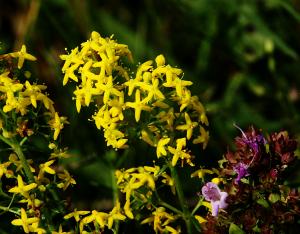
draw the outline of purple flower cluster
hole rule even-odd
[[[236,151],[228,151],[225,155],[226,162],[221,166],[223,166],[219,171],[219,177],[223,178],[225,192],[221,191],[217,184],[210,182],[206,184],[202,187],[202,194],[206,200],[211,202],[212,208],[212,214],[206,217],[207,221],[202,228],[203,233],[227,233],[231,222],[242,228],[245,233],[252,233],[256,230],[266,234],[277,233],[297,233],[300,220],[300,190],[291,187],[286,183],[286,179],[289,173],[293,172],[290,166],[295,165],[295,161],[298,160],[295,156],[295,151],[297,148],[297,142],[285,131],[270,134],[266,139],[261,132],[252,127],[245,131],[236,126],[241,132],[241,136],[235,138]],[[220,209],[226,209],[226,214],[218,215]],[[247,182],[241,179],[247,177]]]

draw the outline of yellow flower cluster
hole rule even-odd
[[[64,124],[68,123],[65,117],[59,117],[58,113],[55,110],[53,101],[49,98],[45,91],[47,87],[44,85],[40,85],[33,83],[31,83],[27,80],[23,83],[16,77],[13,76],[14,72],[8,70],[0,73],[0,94],[1,108],[4,113],[13,112],[20,113],[22,117],[27,114],[31,109],[30,107],[33,106],[36,111],[38,103],[42,103],[46,110],[46,114],[50,116],[49,124],[50,128],[54,130],[54,134],[53,138],[56,140],[61,130],[64,126]],[[0,56],[7,60],[13,58],[18,58],[18,69],[21,69],[23,65],[25,59],[33,61],[37,59],[26,52],[26,47],[27,46],[23,45],[20,51],[7,54]],[[4,131],[6,130],[2,129]]]
[[[147,197],[150,197],[152,193],[155,189],[155,181],[157,180],[157,176],[160,170],[161,169],[157,166],[152,167],[146,166],[143,167],[133,168],[126,170],[117,170],[115,174],[117,179],[117,183],[119,188],[122,193],[125,193],[126,197],[126,201],[124,207],[125,214],[129,218],[133,220],[134,216],[131,209],[131,197],[135,198],[135,200],[139,200],[143,203],[147,203]],[[143,187],[148,189],[143,193],[138,192],[138,190]]]
[[[76,209],[72,212],[64,216],[64,219],[68,219],[72,218],[76,219],[74,220],[79,223],[80,231],[80,233],[90,233],[86,231],[85,230],[85,226],[87,226],[92,223],[95,229],[99,228],[102,230],[104,230],[106,226],[108,229],[112,229],[113,225],[115,221],[122,220],[122,221],[126,219],[126,217],[121,210],[120,204],[118,200],[114,207],[109,213],[101,212],[94,210],[90,212],[91,211],[77,211]],[[85,216],[83,217],[80,216]]]
[[[193,82],[182,79],[183,73],[181,69],[173,67],[167,64],[163,55],[158,55],[154,61],[147,61],[139,65],[135,74],[130,72],[123,64],[123,57],[131,58],[131,54],[126,45],[120,44],[111,38],[103,38],[96,32],[92,32],[91,37],[87,42],[81,44],[81,48],[75,48],[69,54],[61,55],[61,59],[65,61],[62,70],[64,74],[63,84],[65,85],[70,79],[76,82],[77,86],[74,92],[78,113],[82,106],[88,106],[93,102],[97,108],[96,112],[93,118],[98,129],[103,129],[107,145],[117,149],[126,147],[133,131],[140,138],[157,149],[157,157],[166,156],[174,167],[179,159],[193,166],[192,157],[186,147],[188,141],[197,144],[203,144],[203,149],[207,145],[209,134],[204,127],[208,125],[205,109],[196,96],[192,96],[188,88]],[[133,116],[135,120],[136,124],[132,120]]]
[[[46,201],[49,201],[49,193],[52,197],[58,190],[65,190],[71,185],[76,183],[68,171],[57,166],[58,158],[65,157],[64,151],[59,149],[49,136],[48,133],[50,129],[54,130],[53,139],[56,140],[61,130],[67,122],[66,117],[60,117],[56,111],[53,102],[46,93],[46,86],[32,83],[28,80],[28,72],[23,73],[19,71],[14,67],[15,59],[18,59],[17,65],[18,69],[22,68],[25,60],[29,60],[33,61],[37,59],[26,52],[26,46],[23,45],[20,51],[3,55],[0,55],[1,64],[0,81],[0,137],[2,154],[0,166],[0,193],[3,198],[2,205],[7,203],[8,207],[0,206],[1,214],[8,212],[14,213],[18,216],[11,221],[12,225],[19,226],[23,229],[24,233],[45,233],[50,232],[43,223],[41,212],[46,205]],[[49,159],[41,157],[38,160],[26,159],[25,154],[31,154],[31,135],[39,134],[51,142],[49,146],[51,152]],[[29,129],[29,121],[30,125],[33,129]]]
[[[168,213],[164,207],[158,207],[152,212],[152,216],[149,217],[145,219],[140,224],[153,223],[153,228],[156,233],[160,232],[161,233],[166,233],[177,234],[181,232],[181,230],[179,229],[175,229],[169,225],[173,222],[179,217],[177,217]]]

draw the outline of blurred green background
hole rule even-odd
[[[184,79],[194,81],[192,92],[198,96],[207,109],[210,124],[209,128],[211,139],[205,152],[198,148],[192,150],[201,165],[216,166],[228,146],[232,148],[233,138],[240,132],[233,126],[233,122],[245,129],[251,124],[265,132],[287,130],[296,138],[300,139],[300,62],[299,58],[300,46],[300,1],[294,0],[168,0],[161,1],[119,0],[102,1],[98,0],[11,0],[0,2],[0,54],[19,49],[24,42],[27,46],[29,52],[38,57],[38,62],[31,65],[35,77],[49,86],[48,90],[60,113],[68,117],[71,124],[64,129],[61,139],[61,144],[68,147],[75,159],[68,161],[67,166],[71,168],[78,183],[74,197],[82,207],[110,208],[111,195],[112,167],[117,157],[125,159],[118,166],[126,167],[150,160],[141,156],[153,158],[146,147],[142,144],[128,150],[115,152],[106,148],[101,132],[97,130],[93,122],[87,120],[94,113],[93,109],[83,109],[79,116],[76,111],[71,88],[62,88],[61,61],[58,56],[65,52],[65,48],[72,49],[88,39],[92,31],[96,30],[103,36],[114,35],[118,42],[127,44],[132,52],[135,63],[153,59],[159,54],[164,54],[171,65],[184,69]],[[91,203],[79,198],[87,189],[95,193]]]

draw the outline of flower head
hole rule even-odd
[[[238,184],[243,177],[250,175],[248,171],[248,165],[245,164],[241,162],[237,164],[234,168],[234,170],[237,174],[237,178],[235,179],[235,183]]]
[[[218,185],[212,182],[207,182],[202,188],[202,195],[204,196],[205,200],[210,201],[212,206],[212,216],[217,216],[219,211],[219,209],[223,209],[227,207],[226,199],[228,195],[228,193],[226,192],[221,192],[221,191],[218,186]]]
[[[247,134],[239,127],[235,124],[233,125],[240,130],[242,134],[242,138],[238,138],[237,141],[242,145],[247,145],[250,149],[254,155],[254,157],[259,153],[260,145],[264,145],[267,143],[265,139],[261,133],[257,133],[252,127],[251,132],[247,132]]]

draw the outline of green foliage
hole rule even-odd
[[[300,138],[300,68],[299,64],[300,38],[300,5],[298,1],[284,0],[249,1],[245,0],[204,0],[122,1],[118,0],[106,1],[55,0],[51,1],[33,0],[14,0],[0,2],[0,54],[19,50],[22,44],[26,44],[40,62],[33,65],[25,64],[24,68],[30,70],[32,74],[48,86],[47,90],[55,103],[55,107],[62,115],[67,116],[72,125],[66,128],[58,140],[61,145],[68,146],[73,160],[63,160],[65,166],[81,181],[90,181],[75,194],[69,194],[76,206],[82,204],[99,204],[100,208],[111,206],[112,201],[100,202],[113,194],[112,168],[137,166],[153,157],[149,146],[135,141],[134,148],[107,153],[105,140],[91,121],[85,121],[94,114],[95,109],[83,110],[78,116],[74,103],[70,100],[74,87],[62,88],[61,62],[57,55],[65,53],[64,48],[73,48],[87,39],[92,31],[96,30],[104,37],[114,35],[118,42],[127,44],[133,54],[135,63],[153,59],[162,52],[171,65],[177,65],[185,71],[184,78],[194,81],[192,92],[197,95],[206,108],[210,124],[209,129],[211,138],[205,151],[200,146],[193,147],[192,151],[195,156],[195,162],[200,163],[204,168],[217,167],[217,160],[221,159],[228,146],[234,148],[232,140],[238,131],[233,127],[233,122],[244,128],[252,124],[267,132],[285,129],[298,139]],[[33,136],[30,142],[31,146],[27,149],[37,160],[40,152],[46,150],[48,142],[42,138]],[[184,189],[189,203],[194,203],[194,188],[200,190],[202,183],[192,182],[184,178]],[[285,183],[297,188],[300,184],[299,164],[295,164]],[[280,199],[276,191],[259,205],[274,204]],[[86,190],[91,184],[95,196],[85,199]],[[139,230],[143,233],[143,228],[132,225],[131,233]],[[0,59],[0,70],[4,67],[4,61]],[[185,167],[182,171],[190,173]],[[97,171],[96,177],[92,171]],[[1,152],[7,150],[2,147]]]

